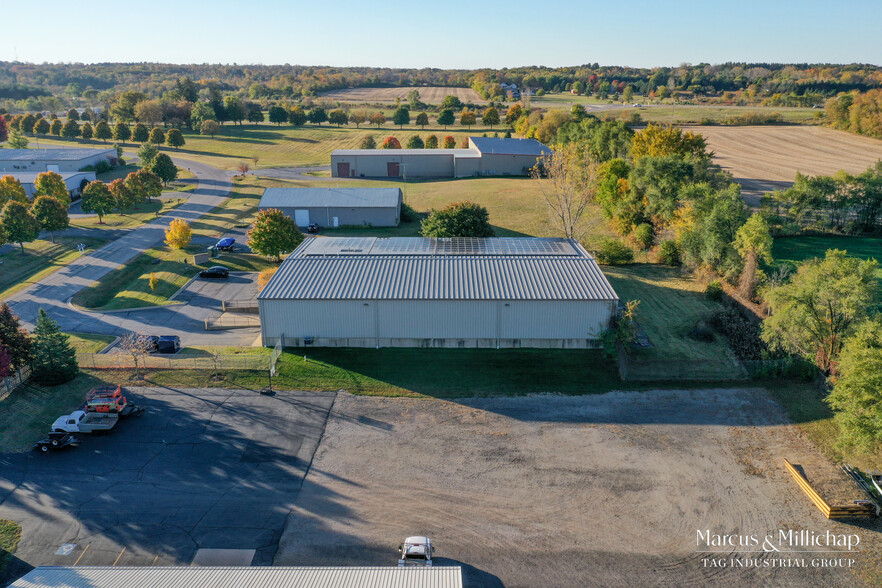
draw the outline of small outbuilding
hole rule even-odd
[[[96,180],[96,176],[95,172],[57,172],[62,178],[69,191],[71,200],[78,199],[85,184]],[[30,199],[36,195],[35,181],[40,172],[20,172],[4,173],[0,172],[0,177],[10,175],[19,181]]]
[[[367,347],[595,348],[616,312],[618,297],[592,256],[574,240],[541,238],[418,238],[308,237],[282,264],[258,297],[263,345]]]
[[[402,193],[399,188],[323,187],[309,188],[266,188],[258,206],[259,210],[270,209],[279,209],[296,222],[299,227],[306,227],[313,223],[323,227],[355,226],[390,227],[398,225],[401,213]]]
[[[42,172],[46,171],[65,172],[75,172],[87,167],[95,168],[102,160],[114,166],[118,161],[118,154],[116,149],[62,148],[55,149],[0,149],[0,173],[9,172]]]
[[[539,158],[551,152],[547,147],[534,139],[469,137],[469,147],[461,149],[359,149],[334,150],[331,159],[333,177],[396,178],[411,179],[426,178],[457,178],[479,176],[528,176],[530,168],[536,165]]]

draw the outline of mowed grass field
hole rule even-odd
[[[447,95],[455,96],[465,103],[472,103],[476,104],[485,102],[477,92],[470,88],[446,87],[396,87],[374,88],[361,87],[336,90],[320,93],[321,98],[345,102],[364,103],[387,102],[393,102],[398,98],[403,103],[407,104],[407,94],[415,89],[419,92],[421,101],[428,104],[439,105]]]
[[[775,239],[772,253],[775,263],[789,262],[795,264],[807,259],[824,257],[827,250],[838,249],[847,251],[849,255],[866,259],[875,259],[881,263],[876,272],[878,284],[876,301],[878,306],[882,309],[882,237],[855,237],[830,235],[824,236],[779,237]]]
[[[622,301],[640,300],[636,319],[646,332],[654,346],[652,350],[641,353],[641,358],[652,359],[663,359],[725,360],[734,358],[725,339],[717,334],[713,343],[699,342],[688,337],[688,333],[693,330],[698,322],[720,308],[719,303],[709,300],[704,294],[704,285],[695,277],[684,275],[680,269],[648,264],[636,264],[628,266],[602,266],[603,271]]]
[[[23,254],[17,244],[12,244],[14,248],[0,256],[0,301],[20,290],[40,280],[83,255],[75,248],[81,243],[86,245],[85,253],[87,254],[106,243],[106,239],[70,237],[56,237],[55,241],[41,239],[25,244],[25,253]]]

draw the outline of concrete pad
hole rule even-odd
[[[203,548],[198,550],[190,566],[238,566],[247,567],[251,565],[257,549],[225,549]]]

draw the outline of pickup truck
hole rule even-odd
[[[79,411],[74,411],[73,413],[60,417],[52,424],[52,432],[83,433],[91,433],[101,431],[107,431],[113,428],[118,421],[120,415],[113,413],[103,413]]]

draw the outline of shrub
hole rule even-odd
[[[747,319],[735,308],[729,305],[713,314],[709,320],[712,327],[718,332],[728,338],[730,348],[740,360],[760,360],[767,349],[765,344],[760,338],[760,329],[759,325]]]
[[[705,294],[707,298],[713,301],[721,301],[723,298],[723,288],[719,280],[714,280],[708,284],[705,290]]]
[[[616,265],[627,264],[633,262],[634,253],[632,249],[618,239],[609,238],[603,240],[600,246],[596,252],[597,261],[602,264],[609,265]]]
[[[410,205],[406,203],[402,203],[401,207],[400,218],[400,222],[414,222],[419,220],[420,216]]]
[[[670,266],[676,266],[680,264],[680,257],[678,248],[676,242],[672,240],[665,240],[659,246],[656,257],[658,263]]]
[[[651,225],[647,223],[642,223],[633,230],[631,237],[636,246],[644,251],[650,248],[653,242],[653,229]]]
[[[99,174],[101,173],[105,173],[111,170],[111,165],[105,160],[100,160],[95,167],[95,172]]]

